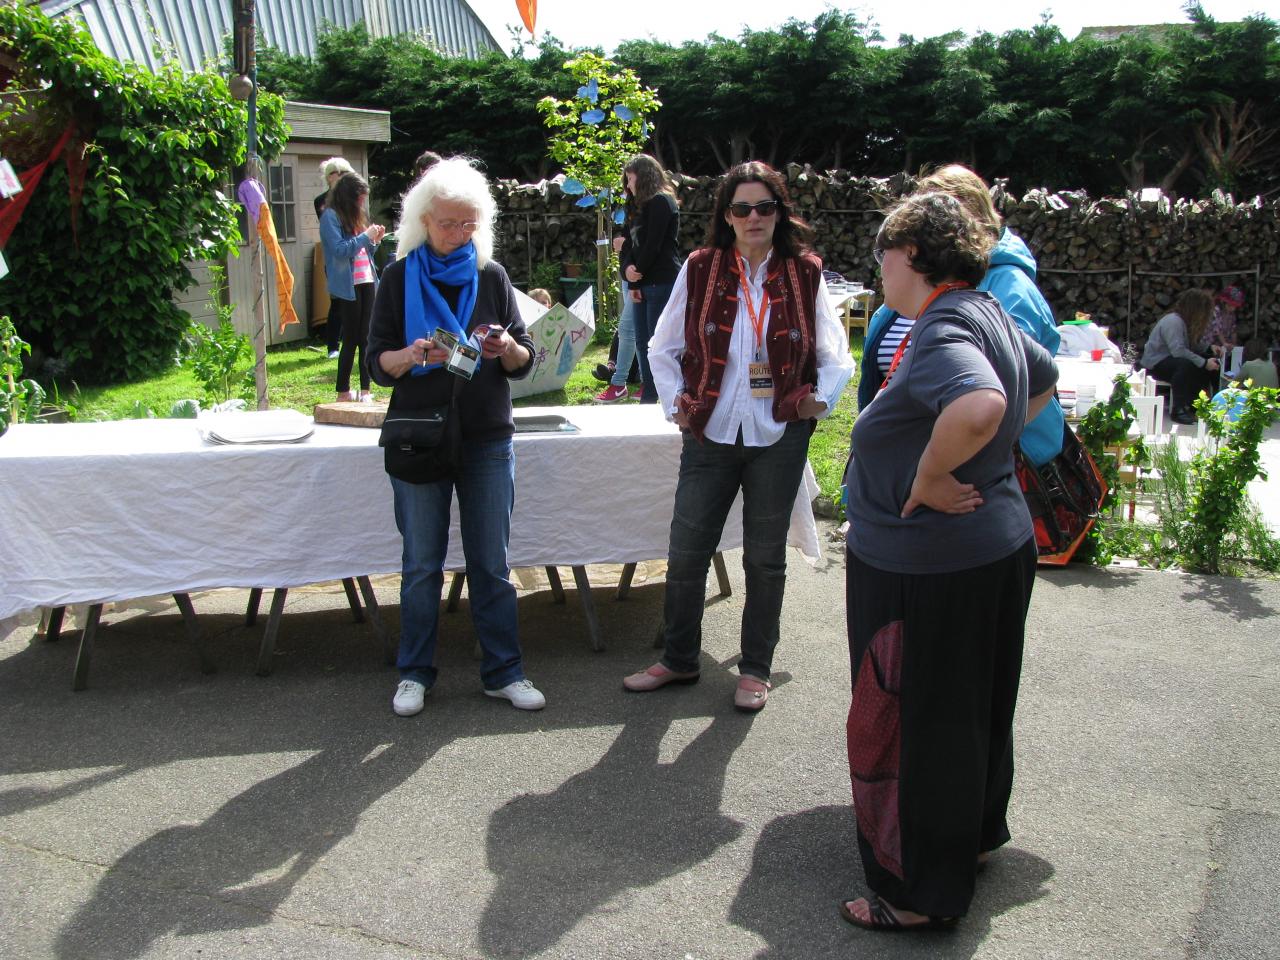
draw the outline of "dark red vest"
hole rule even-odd
[[[690,255],[687,265],[687,300],[683,354],[681,365],[685,389],[678,399],[679,409],[687,415],[691,431],[700,441],[720,393],[741,291],[737,261],[733,249],[701,248]],[[797,404],[817,385],[816,332],[816,299],[822,274],[822,262],[812,253],[793,258],[773,257],[763,286],[772,304],[765,340],[774,385],[772,412],[776,422],[798,421]]]

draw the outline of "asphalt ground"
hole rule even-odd
[[[835,543],[815,568],[792,556],[774,696],[758,717],[731,709],[741,592],[740,555],[727,555],[735,594],[707,606],[702,682],[649,695],[624,694],[620,678],[650,663],[663,594],[659,578],[617,603],[604,585],[594,591],[608,649],[591,653],[574,590],[560,607],[542,590],[519,601],[527,671],[550,701],[542,713],[523,713],[482,695],[467,608],[444,618],[440,680],[419,717],[396,718],[389,707],[397,675],[383,661],[368,626],[353,623],[340,586],[291,592],[271,677],[253,675],[263,623],[243,625],[244,590],[196,595],[195,603],[218,673],[202,675],[175,609],[105,615],[87,692],[70,692],[76,633],[50,645],[23,628],[0,642],[0,958],[643,958],[1089,958],[1275,958],[1280,956],[1280,629],[1280,582],[1074,567],[1040,574],[1033,599],[1017,724],[1017,778],[1010,817],[1014,838],[982,875],[970,913],[953,932],[890,937],[855,930],[837,915],[838,900],[862,892],[843,736],[850,685],[843,610],[843,546]],[[398,629],[397,581],[376,583],[386,625]]]

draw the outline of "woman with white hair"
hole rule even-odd
[[[392,703],[395,713],[408,717],[422,710],[424,695],[436,680],[435,654],[440,599],[448,541],[451,499],[456,488],[472,618],[483,652],[481,677],[486,695],[507,699],[517,708],[534,711],[546,705],[543,695],[525,678],[517,627],[517,599],[506,562],[514,497],[513,423],[509,379],[526,377],[533,365],[534,345],[520,316],[507,272],[492,259],[496,206],[489,184],[468,158],[455,157],[438,162],[404,195],[396,261],[386,268],[377,295],[368,348],[369,363],[375,382],[393,388],[387,420],[412,420],[415,412],[448,407],[458,453],[443,478],[398,477],[387,446],[396,521],[403,540],[400,643],[397,663],[401,678]],[[473,367],[449,341],[479,354]]]

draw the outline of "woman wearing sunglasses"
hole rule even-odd
[[[785,585],[787,533],[815,422],[831,410],[854,369],[842,328],[830,311],[820,261],[808,248],[811,229],[793,216],[784,179],[766,164],[751,161],[732,168],[720,183],[705,247],[693,253],[682,268],[648,349],[650,364],[662,409],[683,430],[683,446],[671,527],[664,618],[665,653],[658,663],[623,680],[627,691],[649,692],[671,683],[691,683],[698,680],[702,613],[708,568],[730,508],[740,489],[743,494],[743,562],[746,598],[742,617],[740,675],[733,703],[743,711],[757,711],[767,703]]]

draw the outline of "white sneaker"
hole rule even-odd
[[[546,701],[542,693],[538,691],[528,679],[522,679],[497,690],[485,689],[484,693],[491,697],[508,699],[517,709],[528,710],[538,710],[545,707]]]
[[[393,701],[393,709],[396,714],[402,716],[412,716],[422,711],[426,689],[422,683],[411,680],[402,680],[398,686]]]
[[[331,350],[328,354],[328,359],[337,359],[340,355],[340,351],[336,350]]]

